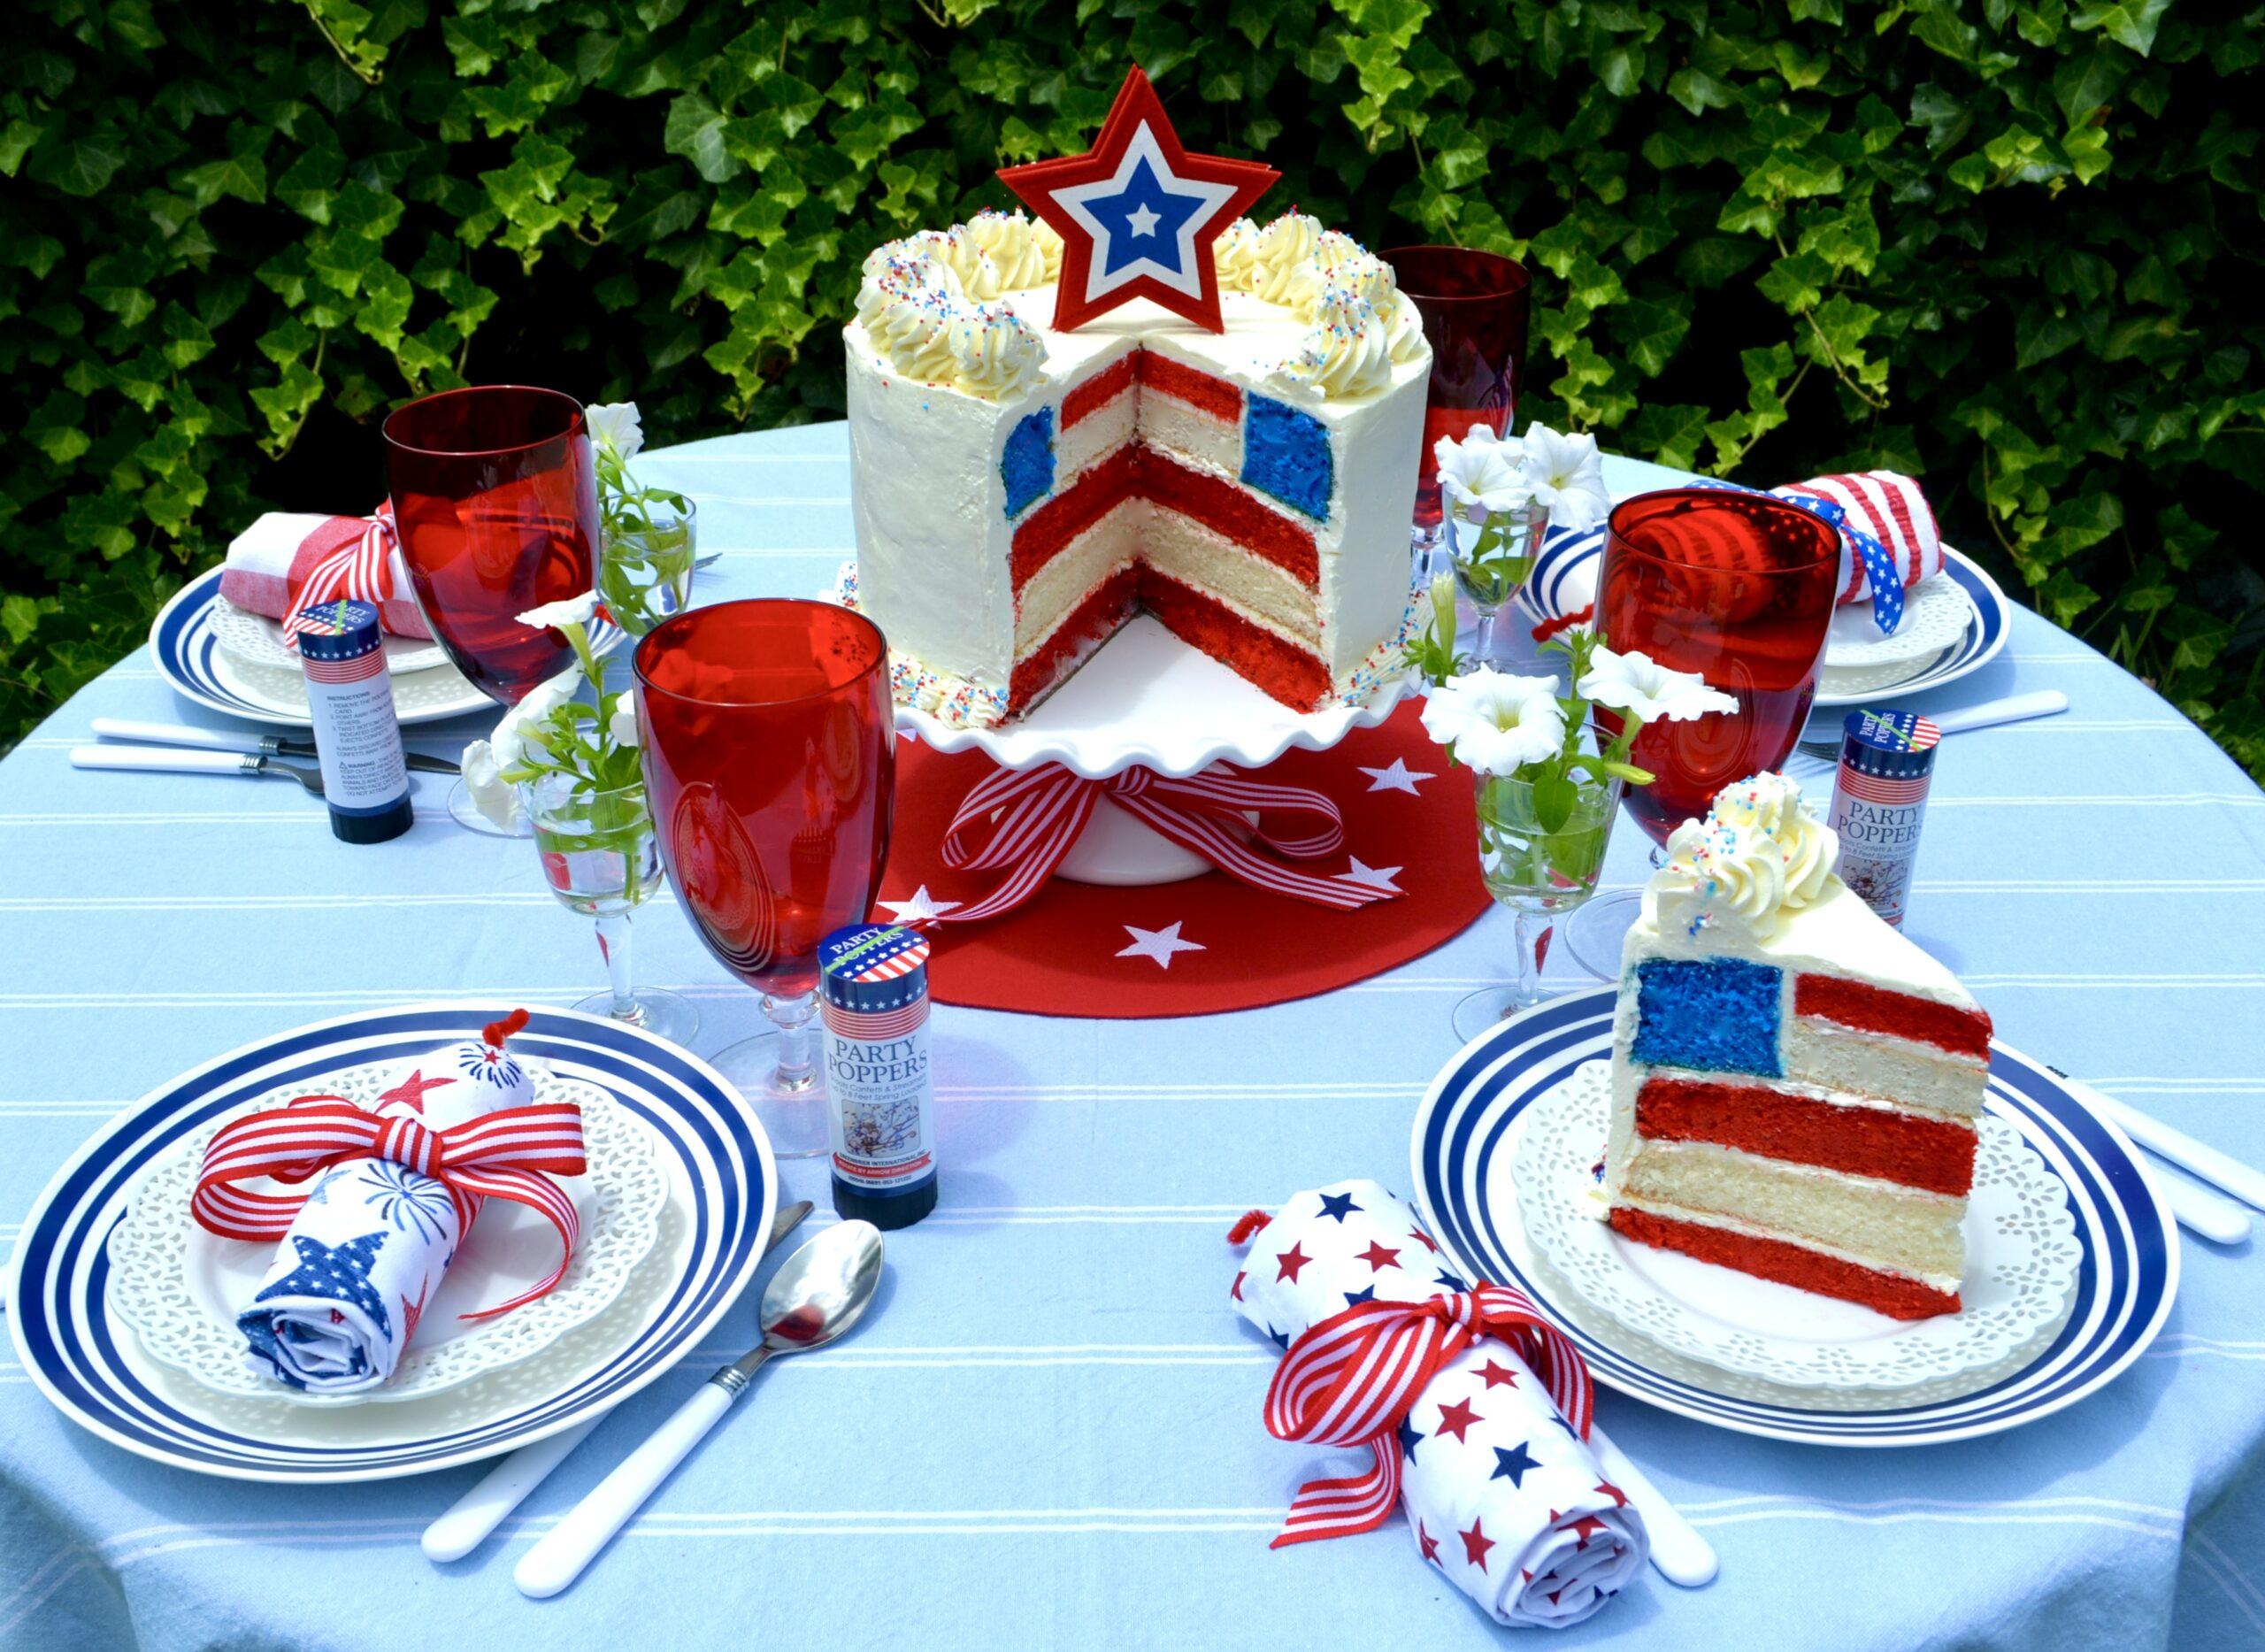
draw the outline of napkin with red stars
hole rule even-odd
[[[1420,1555],[1500,1625],[1564,1628],[1586,1619],[1645,1568],[1648,1547],[1643,1524],[1524,1360],[1507,1343],[1487,1337],[1465,1348],[1432,1377],[1399,1429],[1402,1510]],[[1253,1237],[1230,1293],[1241,1315],[1286,1350],[1301,1333],[1359,1301],[1419,1302],[1470,1288],[1424,1230],[1416,1210],[1375,1181],[1356,1179],[1294,1195]]]

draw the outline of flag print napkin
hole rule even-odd
[[[1487,1335],[1456,1354],[1432,1375],[1396,1431],[1401,1508],[1420,1555],[1497,1622],[1510,1626],[1569,1626],[1590,1617],[1647,1564],[1647,1541],[1641,1518],[1605,1476],[1580,1433],[1555,1403],[1543,1379],[1507,1341]],[[1350,1180],[1295,1195],[1254,1236],[1230,1292],[1240,1313],[1286,1351],[1307,1331],[1361,1302],[1419,1302],[1471,1292],[1425,1232],[1415,1210],[1372,1180]]]
[[[307,1392],[343,1395],[378,1387],[390,1378],[480,1204],[460,1203],[445,1183],[389,1159],[365,1157],[349,1160],[321,1173],[282,1240],[263,1281],[237,1318],[252,1370]],[[535,1086],[519,1060],[496,1043],[470,1041],[400,1063],[372,1111],[382,1116],[412,1115],[435,1133],[502,1109],[534,1105]]]

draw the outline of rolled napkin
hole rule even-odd
[[[1592,1387],[1578,1351],[1515,1290],[1459,1279],[1410,1207],[1375,1181],[1355,1179],[1295,1195],[1271,1219],[1253,1211],[1230,1236],[1251,1244],[1229,1294],[1243,1316],[1286,1349],[1267,1395],[1267,1426],[1279,1438],[1373,1447],[1375,1464],[1365,1475],[1311,1481],[1301,1489],[1276,1546],[1375,1529],[1400,1502],[1421,1555],[1501,1625],[1565,1627],[1588,1618],[1647,1564],[1647,1540],[1640,1518],[1608,1479],[1586,1443]]]
[[[281,1240],[262,1282],[237,1318],[252,1370],[305,1391],[342,1395],[376,1387],[391,1378],[426,1307],[488,1197],[526,1203],[552,1224],[562,1243],[558,1266],[549,1278],[510,1301],[464,1317],[485,1319],[545,1295],[562,1278],[580,1231],[572,1201],[551,1178],[586,1171],[579,1107],[537,1102],[534,1080],[505,1043],[528,1019],[521,1010],[467,1041],[397,1064],[375,1106],[365,1110],[335,1095],[313,1095],[229,1123],[207,1147],[191,1209],[200,1226],[226,1238]],[[242,1185],[265,1179],[311,1185],[278,1195]]]
[[[284,623],[287,645],[296,646],[293,619],[317,603],[344,598],[369,602],[378,606],[381,627],[393,634],[426,639],[432,635],[413,598],[388,504],[368,518],[273,512],[260,516],[230,544],[224,564],[219,595],[237,607]]]

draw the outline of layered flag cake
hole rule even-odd
[[[1725,790],[1704,821],[1686,821],[1670,839],[1624,949],[1612,1061],[1612,1110],[1604,1180],[1611,1226],[1624,1237],[1911,1319],[1958,1311],[1964,1256],[1961,1227],[1973,1175],[1992,1024],[1949,970],[1878,918],[1835,873],[1838,838],[1802,810],[1798,788],[1780,775],[1764,773]]]
[[[1381,262],[1309,217],[1292,212],[1263,228],[1239,219],[1217,245],[1225,332],[1213,334],[1142,298],[1063,333],[1050,327],[1060,242],[1020,213],[994,213],[881,247],[868,259],[856,319],[846,328],[853,500],[858,557],[848,595],[889,637],[895,692],[955,725],[996,723],[1033,707],[1141,610],[1281,702],[1302,711],[1368,693],[1398,650],[1409,605],[1408,524],[1431,357],[1417,318]]]

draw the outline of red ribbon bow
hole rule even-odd
[[[1540,1317],[1529,1299],[1513,1288],[1483,1283],[1466,1292],[1412,1302],[1371,1301],[1356,1303],[1309,1327],[1293,1342],[1270,1385],[1265,1408],[1266,1426],[1276,1438],[1334,1447],[1371,1446],[1375,1464],[1362,1476],[1310,1481],[1302,1486],[1272,1547],[1368,1532],[1386,1519],[1400,1497],[1401,1455],[1395,1433],[1432,1377],[1466,1348],[1490,1336],[1508,1343],[1534,1372],[1569,1424],[1586,1441],[1593,1418],[1593,1387],[1585,1364],[1570,1340]]]
[[[305,1202],[306,1193],[279,1195],[250,1192],[235,1184],[264,1177],[300,1183],[338,1164],[364,1156],[391,1161],[444,1185],[465,1232],[488,1196],[527,1205],[550,1222],[561,1240],[561,1260],[551,1276],[507,1302],[461,1317],[479,1320],[501,1315],[549,1294],[564,1276],[580,1231],[572,1202],[551,1177],[581,1175],[587,1169],[579,1108],[571,1103],[545,1103],[491,1112],[436,1132],[408,1114],[375,1115],[336,1095],[317,1095],[236,1120],[217,1133],[204,1153],[191,1212],[204,1229],[226,1239],[281,1239]]]
[[[1254,850],[1253,841],[1294,859],[1314,860],[1338,851],[1345,842],[1341,817],[1333,803],[1317,790],[1253,782],[1223,764],[1184,780],[1144,768],[1133,768],[1101,780],[1086,780],[1057,762],[1029,769],[994,772],[971,791],[956,813],[941,847],[944,864],[958,871],[1008,871],[1007,880],[986,897],[930,921],[971,923],[1017,908],[1046,883],[1074,845],[1103,795],[1166,838],[1196,852],[1246,885],[1347,911],[1391,896],[1392,892],[1353,881],[1299,872]],[[1294,836],[1248,826],[1245,811],[1303,815],[1318,823],[1318,829]]]
[[[395,596],[392,557],[397,536],[390,501],[368,518],[331,518],[306,542],[317,548],[319,557],[296,586],[281,628],[287,647],[296,649],[298,634],[311,624],[309,613],[322,603],[342,599],[384,604]]]

